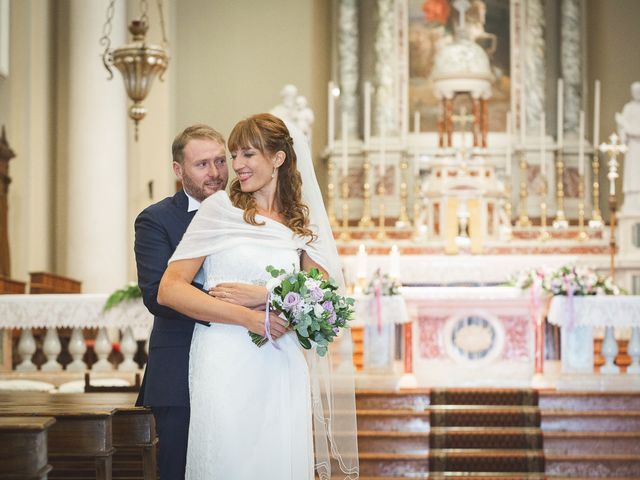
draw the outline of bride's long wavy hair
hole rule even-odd
[[[240,149],[255,148],[268,158],[272,157],[279,151],[285,152],[286,157],[283,163],[277,170],[276,205],[287,227],[291,229],[296,235],[314,238],[314,234],[309,227],[309,209],[302,201],[302,183],[300,174],[297,168],[297,158],[293,146],[293,141],[287,128],[283,121],[276,116],[261,112],[237,123],[230,134],[228,141],[229,150],[233,152]],[[230,189],[230,198],[235,207],[244,209],[244,220],[253,225],[264,225],[256,220],[257,206],[252,192],[243,192],[237,177],[232,183]]]

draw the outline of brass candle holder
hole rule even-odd
[[[335,195],[334,174],[334,162],[330,156],[327,167],[328,184],[327,189],[327,209],[330,225],[333,228],[337,227],[338,223],[335,213]]]
[[[548,180],[546,174],[541,176],[543,183],[541,197],[540,211],[541,215],[541,229],[539,237],[539,241],[545,241],[549,240],[550,236],[549,232],[547,228],[547,195],[548,191],[547,182]]]
[[[556,216],[553,222],[553,227],[557,229],[564,229],[568,228],[568,222],[565,216],[564,209],[564,183],[563,179],[564,173],[564,168],[563,153],[560,149],[557,151],[556,166],[556,201],[557,205]]]
[[[379,208],[378,231],[376,235],[376,239],[380,240],[384,240],[387,238],[385,220],[386,222],[385,211],[385,204],[384,197],[386,193],[386,189],[384,183],[384,175],[381,174],[378,187],[378,195],[379,199],[378,203]]]
[[[505,216],[510,229],[512,225],[512,208],[511,197],[512,191],[511,180],[511,176],[507,176],[505,179],[505,203],[504,207],[505,211]]]
[[[527,188],[527,182],[528,166],[526,158],[526,152],[523,145],[519,153],[520,159],[519,163],[520,171],[519,198],[519,217],[516,224],[521,227],[531,227],[531,221],[528,216],[527,207],[527,199],[528,195]]]
[[[578,233],[577,237],[576,237],[578,241],[586,241],[589,237],[585,229],[585,213],[584,190],[584,174],[581,173],[579,176],[578,191]]]
[[[342,229],[340,235],[340,240],[344,241],[348,241],[352,238],[349,232],[349,187],[348,178],[349,177],[345,176],[342,183]]]
[[[400,212],[399,217],[395,224],[397,228],[404,228],[409,226],[410,224],[408,213],[408,191],[406,174],[408,166],[407,160],[403,157],[400,164],[400,174],[401,178],[400,185]]]
[[[373,226],[373,222],[371,218],[371,189],[369,180],[370,176],[370,171],[371,165],[369,159],[368,152],[365,151],[363,167],[363,175],[364,179],[363,186],[363,209],[362,216],[358,224],[360,227],[369,228]]]
[[[589,228],[594,229],[601,229],[604,225],[599,205],[599,163],[598,146],[594,144],[594,151],[592,163],[593,180],[592,185],[592,194],[593,202],[592,217],[588,223]]]

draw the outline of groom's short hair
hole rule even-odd
[[[184,149],[188,142],[193,139],[206,139],[215,141],[225,146],[225,139],[218,131],[205,124],[196,124],[186,128],[180,133],[175,138],[172,145],[172,153],[173,161],[182,164],[184,159]]]

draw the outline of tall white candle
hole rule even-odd
[[[421,112],[417,111],[415,112],[414,113],[414,133],[419,134],[420,132],[420,113]]]
[[[546,119],[543,113],[540,120],[540,171],[541,175],[546,176],[546,154],[545,150],[546,150],[545,142],[546,132]]]
[[[615,181],[616,181],[615,177],[610,177],[609,180],[610,180],[610,184],[609,195],[611,196],[615,196],[616,194],[616,188]]]
[[[523,148],[526,141],[526,112],[525,97],[524,88],[521,88],[520,109],[520,143]]]
[[[389,276],[393,278],[398,279],[400,275],[400,253],[397,245],[395,243],[391,248],[389,256]]]
[[[371,131],[371,83],[367,81],[364,84],[364,140],[365,146],[369,146]]]
[[[601,86],[599,80],[596,80],[594,88],[594,108],[593,131],[593,145],[596,152],[599,144],[600,118],[600,102],[601,94],[600,90]]]
[[[361,279],[367,277],[367,254],[365,246],[362,244],[360,244],[358,250],[356,258],[356,270],[357,278]]]
[[[330,149],[332,149],[334,144],[335,131],[334,116],[335,103],[334,90],[334,82],[330,81],[328,84],[328,144]]]
[[[345,178],[348,174],[348,116],[346,112],[342,112],[341,122],[342,130],[342,138],[341,136],[342,144],[342,174]]]
[[[584,175],[584,143],[585,115],[584,111],[580,111],[579,122],[579,139],[578,162],[578,172],[580,176]]]
[[[563,107],[564,103],[563,94],[564,88],[563,79],[559,77],[557,84],[557,143],[558,149],[563,149],[563,135],[564,131],[563,126]]]
[[[512,118],[512,114],[510,110],[506,116],[506,134],[507,138],[505,167],[505,175],[510,177],[511,173],[512,153]]]
[[[379,171],[380,181],[383,182],[383,178],[385,173],[386,163],[386,136],[384,121],[381,121],[380,124],[380,152]]]

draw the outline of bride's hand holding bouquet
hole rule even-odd
[[[289,327],[295,332],[301,346],[306,349],[311,349],[314,344],[318,355],[323,356],[327,353],[328,346],[339,333],[342,328],[348,328],[348,322],[353,318],[354,306],[354,299],[337,294],[338,287],[334,280],[324,278],[318,269],[314,268],[309,271],[288,272],[282,269],[278,269],[268,265],[267,270],[273,278],[266,285],[268,292],[267,312],[271,309],[278,311],[287,321]],[[254,343],[259,346],[264,345],[269,339],[249,331],[249,333]]]

